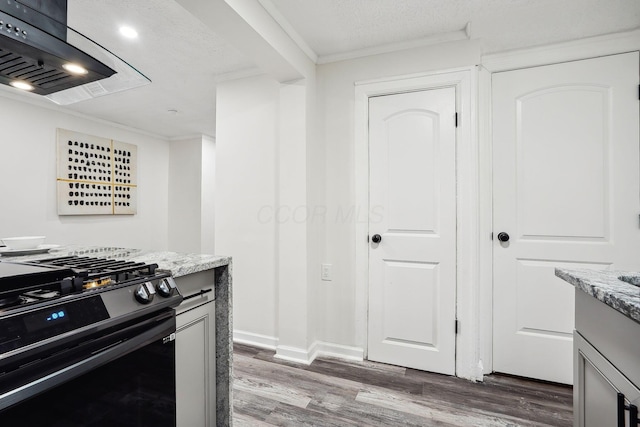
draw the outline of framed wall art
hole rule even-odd
[[[58,215],[131,215],[137,213],[137,146],[122,142],[63,129],[57,129],[57,193]]]

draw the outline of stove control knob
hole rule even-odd
[[[173,294],[175,289],[175,285],[173,286],[166,280],[162,280],[157,283],[156,288],[158,294],[165,298],[169,297]]]
[[[150,303],[153,299],[155,294],[155,290],[153,286],[150,282],[146,282],[139,285],[136,289],[134,293],[136,300],[142,304],[146,304]]]

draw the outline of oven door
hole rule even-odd
[[[175,400],[175,311],[167,310],[161,314],[104,331],[98,336],[68,345],[63,349],[50,349],[44,358],[31,361],[0,376],[0,422],[3,426],[56,427],[100,426],[163,427],[176,427]]]

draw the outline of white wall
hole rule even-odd
[[[317,269],[310,273],[309,264],[317,265],[318,256],[318,226],[308,221],[310,208],[323,193],[317,189],[323,185],[322,178],[309,168],[309,164],[323,165],[322,156],[317,155],[318,147],[308,148],[313,136],[308,122],[313,119],[315,86],[313,77],[293,83],[281,84],[266,75],[223,83],[218,89],[217,175],[216,206],[216,245],[218,252],[234,256],[234,335],[236,340],[260,344],[275,348],[277,357],[301,361],[309,360],[316,329],[310,312],[315,300],[309,290],[311,281],[319,277]]]
[[[47,235],[46,243],[116,246],[159,249],[167,249],[167,224],[169,147],[166,141],[126,128],[66,113],[56,108],[48,108],[26,102],[9,94],[0,93],[1,128],[0,145],[0,237],[31,235]],[[138,145],[138,213],[134,215],[100,216],[58,216],[56,202],[56,128],[63,128]]]
[[[168,246],[171,251],[198,253],[215,253],[214,239],[214,193],[215,171],[215,143],[213,138],[203,136],[182,140],[170,141],[169,181]]]
[[[309,81],[307,89],[307,117],[306,121],[307,143],[306,159],[307,163],[307,239],[308,243],[307,264],[307,276],[308,290],[307,299],[308,313],[307,336],[310,344],[317,343],[319,338],[319,328],[322,323],[322,317],[323,311],[319,296],[322,283],[321,278],[321,265],[324,261],[325,245],[325,182],[326,176],[325,143],[318,133],[317,106],[317,79],[315,75],[313,81]]]
[[[236,337],[269,346],[276,346],[278,300],[277,258],[278,248],[276,223],[274,219],[277,214],[278,154],[277,134],[280,84],[265,75],[220,83],[217,88],[216,177],[215,233],[217,253],[233,257],[234,305],[234,333]]]
[[[282,219],[279,215],[288,209],[304,214],[307,207],[322,198],[322,179],[314,166],[323,163],[316,146],[310,147],[315,142],[312,122],[314,118],[315,64],[267,11],[267,6],[261,3],[231,0],[211,2],[192,0],[179,0],[180,4],[249,57],[268,77],[258,77],[220,84],[217,96],[217,133],[216,138],[218,162],[216,166],[216,251],[234,256],[236,338],[257,340],[276,348],[277,357],[307,359],[315,330],[309,311],[314,300],[310,291],[311,265],[317,265],[320,232],[317,226],[301,221]],[[315,156],[310,163],[309,156]]]
[[[215,139],[204,135],[202,139],[201,186],[201,193],[200,197],[201,203],[201,238],[200,253],[216,254],[215,245],[215,166],[216,162],[215,151]]]
[[[202,155],[202,141],[200,137],[187,140],[171,141],[170,146],[169,175],[169,185],[168,189],[170,202],[168,206],[168,246],[172,251],[183,252],[199,252],[201,241],[200,229],[201,213],[201,204],[200,199],[202,170],[200,166]]]

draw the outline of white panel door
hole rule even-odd
[[[455,352],[456,222],[455,149],[455,88],[442,88],[431,90],[375,97],[369,100],[370,196],[369,234],[381,236],[381,242],[375,243],[371,237],[369,251],[369,282],[368,358],[372,360],[429,371],[451,374],[455,372]]]
[[[638,269],[640,265],[639,194],[638,83],[638,52],[494,74],[492,81],[493,95],[494,281],[494,371],[570,384],[572,380],[572,334],[574,327],[574,287],[554,276],[554,267],[608,269]],[[501,242],[497,237],[500,232],[509,234],[509,241]]]

